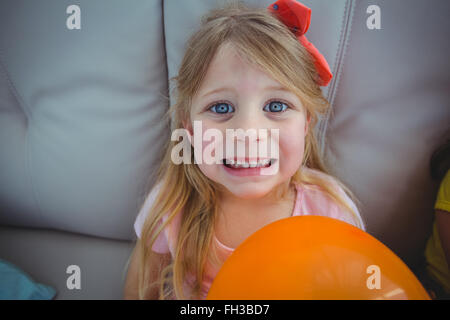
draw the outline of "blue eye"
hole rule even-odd
[[[209,108],[209,110],[213,111],[215,113],[221,114],[225,114],[230,112],[234,112],[234,109],[229,104],[225,103],[218,103]]]
[[[271,102],[265,106],[263,110],[265,111],[276,112],[281,112],[285,111],[288,107],[286,104],[280,101],[273,101]],[[267,110],[267,106],[269,106],[269,110]]]

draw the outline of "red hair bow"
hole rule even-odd
[[[313,57],[316,68],[319,75],[318,85],[322,86],[326,86],[330,81],[333,76],[326,60],[313,44],[309,42],[305,35],[310,25],[311,9],[297,1],[293,0],[278,0],[270,5],[267,9],[271,12],[291,30],[295,34],[299,41]]]

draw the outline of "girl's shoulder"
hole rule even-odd
[[[152,187],[152,188],[147,196],[146,196],[144,201],[139,211],[134,224],[134,228],[138,237],[140,237],[142,231],[142,227],[149,213],[151,208],[157,197],[161,188],[161,184],[157,184]]]
[[[173,252],[173,239],[179,227],[181,214],[177,214],[174,218],[164,229],[159,235],[152,249],[157,252],[162,253]],[[137,216],[134,224],[134,228],[137,236],[140,238],[145,221],[150,213],[151,209],[159,194],[162,188],[162,183],[156,183],[153,187],[147,196]],[[162,217],[162,220],[158,221],[158,225],[160,225],[168,219],[170,212],[166,212]]]
[[[365,227],[359,211],[356,205],[347,194],[335,178],[327,174],[316,169],[306,168],[305,166],[304,170],[308,171],[309,174],[318,176],[325,180],[342,198],[352,209],[356,215],[342,208],[320,185],[312,184],[303,184],[298,186],[298,190],[300,199],[300,215],[318,215],[332,217],[349,223],[355,226],[361,226],[361,229],[365,231]]]

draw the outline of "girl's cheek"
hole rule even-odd
[[[304,135],[303,131],[299,134],[299,130],[293,130],[289,131],[285,131],[280,137],[280,158],[286,157],[293,160],[297,162],[303,160],[304,146]]]
[[[201,121],[200,124],[194,127],[194,151],[198,163],[201,159],[202,165],[213,164],[216,160],[216,150],[222,148],[222,141],[224,137],[222,133],[222,137],[218,133],[223,130],[209,124],[205,121]],[[218,151],[218,157],[220,154]],[[201,149],[199,148],[201,145]]]

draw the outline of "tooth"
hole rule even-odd
[[[252,161],[249,165],[249,167],[253,168],[257,166],[257,163],[253,162]]]
[[[249,164],[248,163],[244,163],[242,166],[245,168],[248,168],[249,166]]]
[[[230,159],[228,159],[228,164],[233,165],[235,164],[234,160]]]

